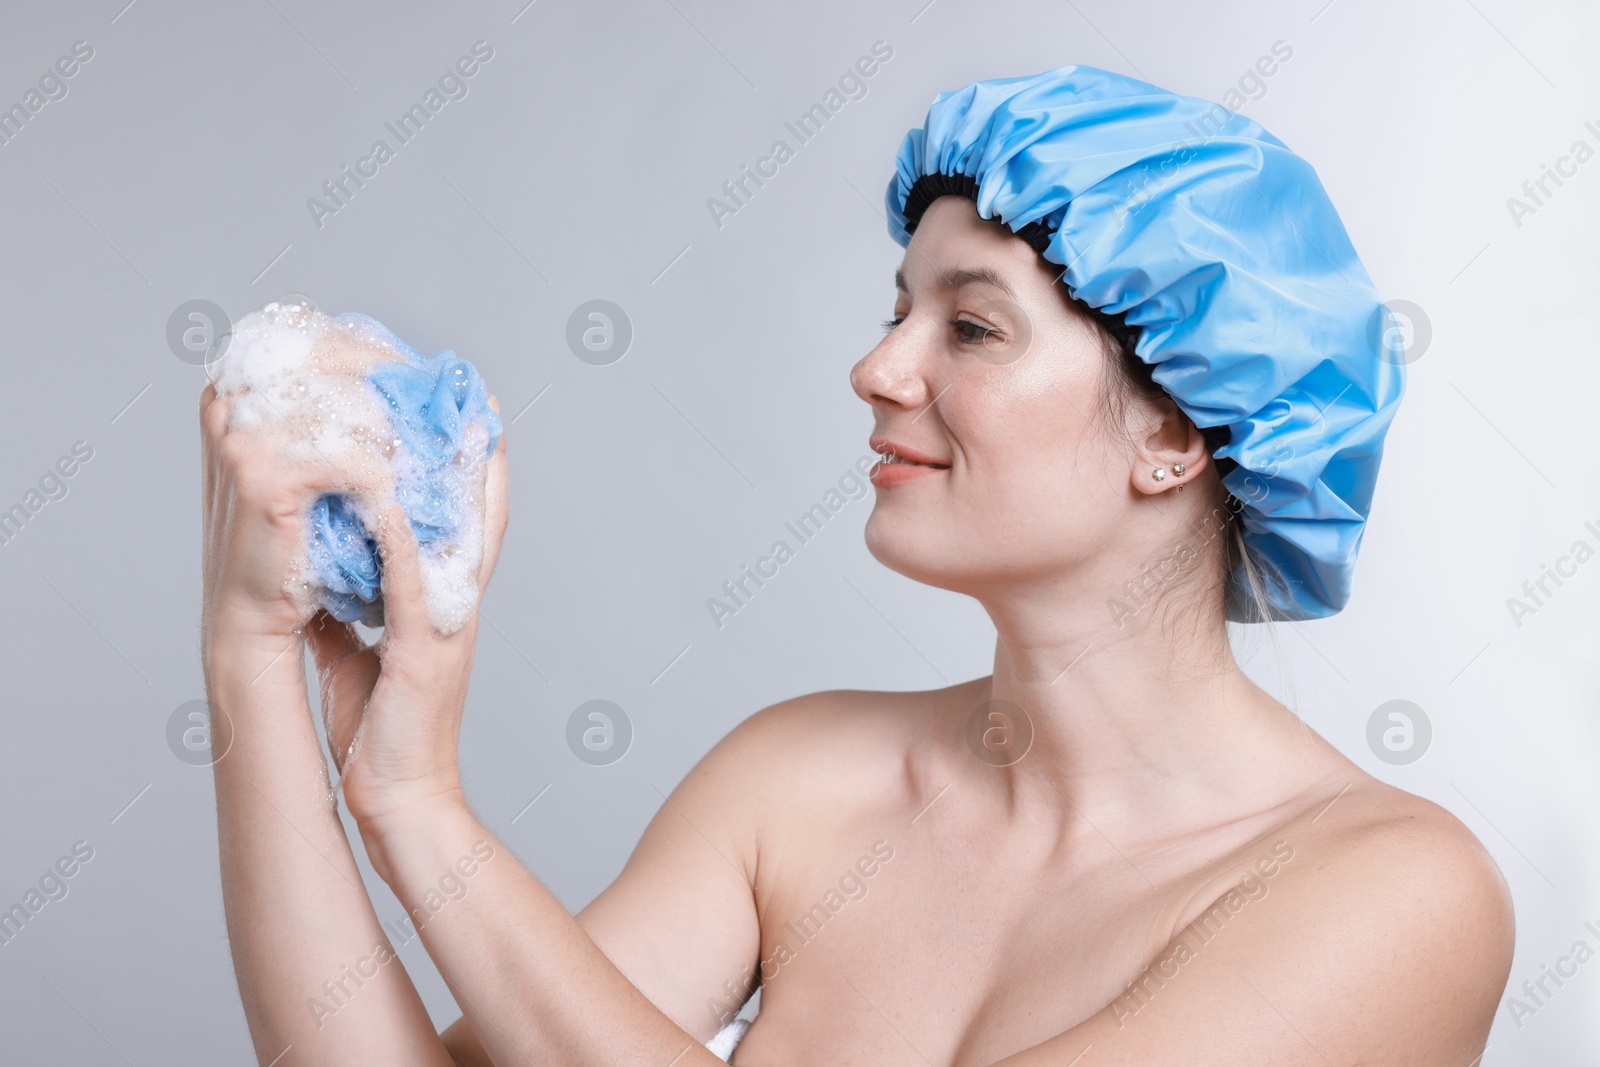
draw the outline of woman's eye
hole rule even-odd
[[[952,319],[948,322],[954,327],[964,343],[984,343],[998,331],[977,324],[957,319]]]
[[[975,344],[990,343],[990,338],[996,335],[998,331],[975,323],[957,319],[946,320],[955,330],[962,343]],[[897,316],[890,319],[883,320],[880,324],[885,333],[892,331],[904,321],[904,316]]]

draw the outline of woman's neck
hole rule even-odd
[[[1070,821],[1080,817],[1111,838],[1160,834],[1211,825],[1276,806],[1347,761],[1242,672],[1232,652],[1221,612],[1199,621],[1190,606],[1153,606],[1116,624],[1103,604],[1033,593],[985,603],[998,633],[992,676],[969,683],[963,727],[980,764],[981,780],[1008,809],[1038,815],[1055,809]],[[1002,748],[993,756],[976,741],[989,725],[1032,735],[1024,754]]]

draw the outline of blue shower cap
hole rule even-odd
[[[1392,313],[1379,298],[1312,166],[1257,123],[1208,100],[1174,94],[1138,80],[1088,66],[1068,65],[1034,76],[992,79],[936,95],[923,126],[905,134],[885,196],[891,236],[905,247],[928,204],[939,195],[969,195],[982,218],[997,218],[1058,267],[1070,295],[1127,329],[1135,354],[1152,368],[1152,377],[1206,436],[1226,488],[1239,501],[1245,540],[1268,565],[1267,597],[1272,617],[1297,620],[1326,617],[1345,607],[1387,431],[1403,391],[1404,344]],[[1230,579],[1228,619],[1247,622],[1248,584],[1242,562]]]
[[[455,539],[467,517],[469,487],[463,483],[455,461],[463,446],[467,427],[477,423],[489,432],[485,458],[493,455],[504,427],[489,403],[486,385],[473,365],[449,349],[427,358],[368,315],[348,311],[333,319],[395,349],[403,359],[376,363],[366,377],[386,402],[391,423],[408,459],[396,468],[395,492],[420,548]],[[308,554],[321,605],[340,622],[360,621],[373,626],[382,624],[381,565],[375,538],[365,529],[349,499],[342,493],[325,493],[314,502],[310,515]]]

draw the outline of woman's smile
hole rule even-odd
[[[882,458],[869,472],[869,481],[876,487],[885,488],[949,469],[949,465],[939,462],[936,457],[882,437],[873,437],[868,441],[872,450],[881,454]]]

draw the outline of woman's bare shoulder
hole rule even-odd
[[[693,773],[715,778],[718,789],[736,793],[752,801],[770,797],[787,806],[804,796],[826,794],[839,803],[850,800],[839,791],[852,785],[868,789],[895,788],[903,777],[907,751],[947,690],[905,691],[831,689],[798,695],[761,708],[738,723],[707,753]]]
[[[931,713],[936,701],[949,690],[902,691],[856,689],[834,689],[807,693],[780,701],[759,710],[740,723],[733,732],[745,731],[760,738],[824,749],[840,744],[849,744],[879,732],[902,732],[920,717]]]
[[[1474,894],[1490,905],[1503,903],[1509,918],[1510,895],[1501,871],[1482,842],[1451,809],[1358,771],[1335,790],[1331,782],[1319,796],[1313,797],[1296,821],[1305,827],[1308,838],[1330,859],[1380,881],[1408,875],[1454,876],[1460,892]]]
[[[1377,779],[1349,763],[1346,772],[1332,775],[1291,804],[1260,841],[1282,839],[1313,861],[1298,865],[1296,881],[1304,881],[1303,900],[1314,908],[1322,897],[1355,898],[1373,907],[1398,914],[1416,906],[1404,921],[1419,928],[1433,923],[1444,933],[1478,942],[1509,963],[1513,918],[1509,889],[1498,866],[1478,836],[1445,806]]]
[[[1428,973],[1448,959],[1450,976],[1436,979],[1439,1015],[1464,1011],[1487,1027],[1510,970],[1515,934],[1514,906],[1504,875],[1480,839],[1448,808],[1357,771],[1342,787],[1332,783],[1279,832],[1304,858],[1286,869],[1275,890],[1283,891],[1272,919],[1298,932],[1322,924],[1363,932],[1351,938],[1387,959],[1381,972],[1400,985],[1403,977]],[[1374,991],[1382,985],[1372,970],[1376,956],[1352,962]]]

